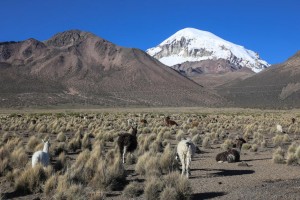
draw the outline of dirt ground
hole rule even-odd
[[[276,164],[272,163],[272,154],[273,148],[268,148],[255,152],[245,151],[241,153],[241,162],[237,163],[217,163],[214,156],[222,150],[216,144],[210,149],[202,149],[201,153],[196,155],[192,161],[190,181],[193,189],[193,200],[209,199],[232,200],[252,200],[256,199],[263,200],[280,200],[284,199],[291,200],[300,200],[300,166],[289,166],[285,164]],[[127,199],[123,196],[114,196],[119,194],[117,193],[107,198],[109,199],[116,200]],[[144,199],[142,196],[134,199]]]
[[[223,150],[220,147],[221,142],[214,144],[209,148],[203,148],[200,144],[201,153],[195,155],[192,161],[190,181],[193,191],[192,200],[205,199],[214,199],[235,200],[239,199],[244,200],[252,199],[267,200],[279,199],[296,200],[300,199],[300,165],[296,165],[276,164],[272,162],[272,156],[273,152],[276,148],[272,143],[271,138],[268,138],[267,147],[263,148],[259,147],[257,152],[253,152],[249,150],[242,150],[241,155],[241,162],[235,163],[216,163],[215,156]],[[4,177],[0,177],[1,192],[6,194],[7,199],[53,199],[52,197],[43,198],[41,194],[37,194],[22,196],[10,195],[11,190],[9,184]],[[125,166],[128,175],[127,179],[143,182],[144,178],[134,172],[134,165]],[[122,191],[108,192],[106,199],[114,200],[133,199],[127,198],[122,195]],[[299,136],[295,136],[292,140],[284,145],[285,150],[294,141],[300,142]],[[172,142],[173,149],[177,143],[174,138]],[[144,194],[134,199],[145,199]],[[26,138],[30,137],[31,133],[28,134]],[[73,155],[68,156],[72,158]],[[53,140],[56,138],[53,136]]]

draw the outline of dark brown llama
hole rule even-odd
[[[117,142],[119,148],[120,154],[121,157],[122,155],[122,162],[125,163],[125,156],[127,152],[133,153],[136,149],[138,144],[137,139],[137,126],[134,122],[131,127],[132,127],[132,133],[123,133],[119,134],[119,136]]]
[[[221,163],[224,162],[232,163],[235,162],[239,162],[240,160],[240,152],[243,144],[247,142],[242,138],[237,138],[235,142],[235,148],[232,148],[224,152],[217,154],[216,159],[216,161]]]

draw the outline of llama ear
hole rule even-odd
[[[45,143],[44,139],[42,139],[43,143]]]

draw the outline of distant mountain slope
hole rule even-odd
[[[234,44],[223,39],[209,32],[196,29],[192,28],[186,28],[177,32],[165,40],[160,44],[156,47],[151,48],[147,50],[148,54],[158,59],[163,63],[169,66],[180,64],[186,62],[193,62],[207,60],[214,60],[223,59],[228,61],[230,65],[237,69],[244,67],[248,67],[255,72],[259,72],[269,66],[267,62],[261,59],[258,54],[241,46]]]
[[[0,106],[3,107],[62,104],[82,104],[86,103],[104,106],[124,106],[128,105],[159,106],[204,106],[221,105],[225,103],[223,99],[190,80],[182,76],[174,70],[162,64],[144,52],[137,49],[123,48],[96,36],[91,33],[75,30],[71,30],[57,34],[48,40],[43,42],[32,39],[19,42],[8,42],[0,43]]]
[[[300,107],[300,50],[295,55],[290,58],[285,62],[281,64],[271,66],[271,67],[249,78],[247,78],[241,81],[239,80],[218,87],[218,92],[223,95],[231,101],[235,103],[236,106],[249,107],[274,108],[287,108]]]

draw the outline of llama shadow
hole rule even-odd
[[[211,173],[206,176],[200,175],[202,176],[194,176],[190,177],[190,179],[194,179],[201,178],[210,177],[227,176],[236,176],[241,175],[252,174],[256,172],[253,170],[234,170],[218,169],[191,169],[191,171],[203,170],[208,171],[217,171]]]
[[[203,193],[199,193],[195,194],[192,196],[192,200],[197,200],[201,199],[202,200],[206,199],[210,199],[222,196],[226,194],[227,193],[221,192],[207,192]]]
[[[273,158],[262,158],[258,159],[252,159],[240,160],[246,162],[253,161],[266,160],[270,160]]]
[[[256,172],[253,170],[235,170],[219,169],[213,169],[219,172],[216,172],[212,173],[213,175],[218,176],[234,176],[241,175],[252,174]]]
[[[6,199],[10,199],[17,198],[23,196],[21,197],[25,197],[30,194],[27,194],[29,193],[18,191],[15,191],[11,192],[3,193],[3,198]]]

